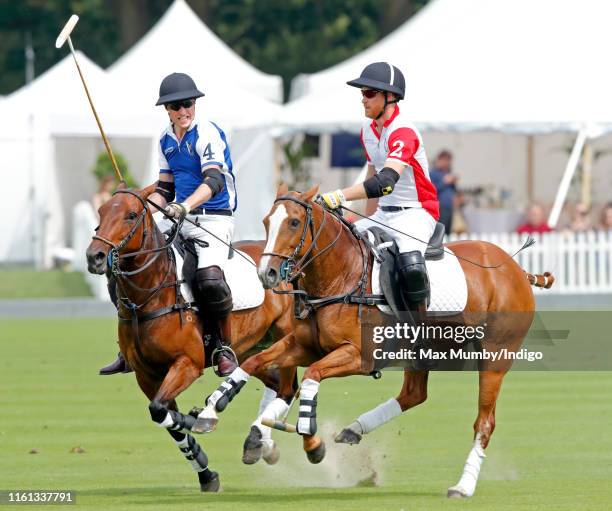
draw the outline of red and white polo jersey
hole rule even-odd
[[[406,165],[392,193],[379,198],[379,206],[398,206],[426,209],[437,221],[439,217],[439,206],[436,188],[430,180],[427,157],[420,133],[413,124],[406,119],[400,112],[400,108],[397,104],[393,115],[384,124],[379,134],[375,121],[365,121],[361,131],[361,140],[365,150],[368,163],[375,167],[376,172],[380,172],[384,167],[387,160],[396,161]]]

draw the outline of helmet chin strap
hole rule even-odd
[[[387,96],[388,92],[384,92],[384,103],[383,107],[381,111],[375,119],[376,120],[380,119],[384,114],[388,105],[394,104],[399,102],[399,99],[396,99],[389,101]]]

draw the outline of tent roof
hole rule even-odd
[[[404,72],[407,85],[406,100],[400,104],[422,128],[451,130],[490,129],[526,132],[572,131],[585,124],[612,131],[612,104],[609,100],[609,92],[612,88],[612,68],[606,65],[612,34],[607,26],[612,16],[612,3],[590,0],[577,3],[565,0],[434,0],[418,14],[390,35],[359,54],[322,72],[298,77],[293,84],[292,97],[297,98],[286,106],[282,121],[289,127],[330,130],[344,129],[357,130],[363,120],[359,92],[346,86],[346,81],[359,75],[364,66],[375,61],[390,61]]]
[[[155,26],[139,41],[112,65],[107,69],[112,76],[130,84],[136,83],[143,87],[140,91],[154,104],[157,99],[158,86],[164,76],[176,71],[190,73],[204,93],[214,88],[222,89],[232,83],[256,96],[278,103],[282,102],[282,81],[281,77],[261,72],[243,59],[224,43],[205,25],[184,0],[175,0]]]

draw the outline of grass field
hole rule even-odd
[[[476,408],[477,379],[475,374],[432,374],[428,402],[366,437],[360,446],[336,445],[328,441],[328,456],[320,466],[311,466],[306,460],[298,437],[276,432],[282,458],[275,467],[241,465],[242,443],[258,406],[260,382],[252,381],[221,418],[218,432],[198,438],[210,458],[211,468],[220,472],[224,493],[216,495],[199,493],[196,476],[167,435],[150,422],[146,400],[137,388],[133,376],[97,377],[97,368],[115,356],[113,320],[32,320],[0,322],[0,489],[69,489],[77,491],[77,509],[242,510],[389,510],[468,509],[473,510],[612,509],[612,373],[513,373],[507,376],[497,409],[497,427],[487,454],[476,495],[468,501],[446,500],[446,488],[457,482],[470,447]],[[381,381],[353,378],[324,382],[319,397],[320,426],[330,435],[365,410],[396,394],[400,384],[400,373],[385,373]],[[215,387],[218,380],[208,374],[182,395],[178,403],[187,410]],[[71,452],[78,446],[85,452]]]
[[[82,272],[54,270],[44,271],[38,271],[30,269],[5,268],[0,270],[0,299],[41,298],[57,298],[91,296],[91,292]]]

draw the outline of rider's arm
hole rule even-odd
[[[215,166],[207,166],[203,172],[203,183],[183,202],[187,207],[187,211],[197,207],[211,199],[216,194],[223,190],[225,183],[219,167]]]
[[[155,192],[150,195],[148,199],[158,205],[161,209],[165,208],[166,204],[174,199],[175,194],[174,189],[174,179],[172,173],[160,172],[158,181]]]
[[[366,211],[365,209],[366,216],[370,216],[374,214],[378,206],[378,198],[367,199],[366,206]],[[376,173],[374,165],[368,164],[368,171],[367,169],[366,179],[371,178]]]
[[[392,188],[406,166],[407,165],[396,160],[386,160],[385,166],[381,172],[376,174],[375,169],[370,177],[370,168],[374,169],[373,165],[368,167],[368,178],[365,182],[359,183],[347,188],[341,190],[345,198],[348,201],[368,198],[370,199],[380,197],[386,193],[377,194],[373,193],[368,194],[367,189],[374,189],[378,187],[385,188],[390,185],[392,190]]]

